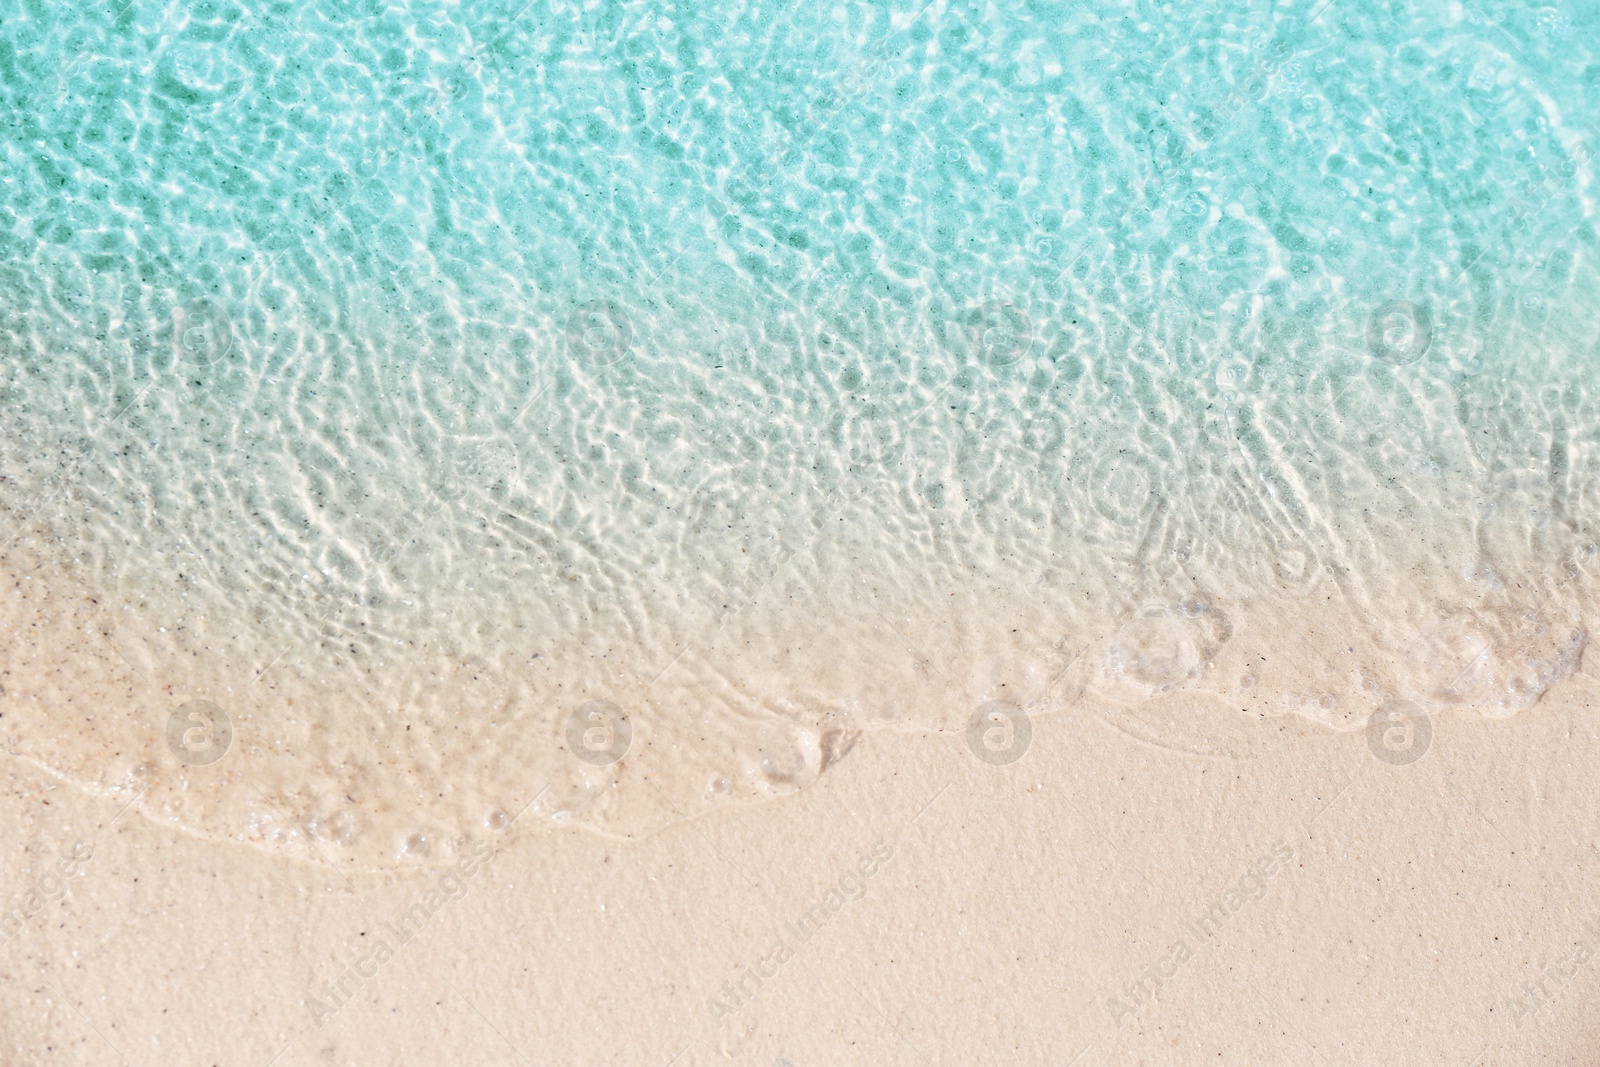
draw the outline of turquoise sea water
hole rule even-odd
[[[1595,152],[1600,151],[1600,9],[1491,3],[925,4],[113,3],[72,7],[0,0],[0,527],[6,748],[192,830],[363,863],[425,862],[519,815],[633,834],[719,805],[804,788],[861,737],[961,732],[985,702],[1109,721],[1148,741],[1203,753],[1263,758],[1279,728],[1355,730],[1388,701],[1501,715],[1527,711],[1578,668],[1593,620],[1600,493]],[[214,763],[180,758],[168,726],[192,700],[228,721],[232,744]]]

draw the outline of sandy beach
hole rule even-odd
[[[1600,7],[1571,0],[1074,2],[1027,0],[696,1],[144,0],[0,4],[0,1067],[396,1067],[1278,1064],[1591,1067],[1600,1062],[1600,652],[1600,198]]]
[[[1378,759],[1366,736],[1287,726],[1259,758],[1201,757],[1149,745],[1079,707],[1037,718],[1026,754],[1007,766],[976,760],[963,735],[869,736],[813,787],[783,800],[696,819],[640,841],[615,841],[580,831],[535,834],[450,871],[359,876],[173,832],[7,759],[2,834],[27,846],[7,885],[15,905],[36,889],[43,903],[0,946],[5,1063],[428,1064],[1094,1064],[1217,1063],[1588,1064],[1600,1050],[1590,1004],[1600,984],[1596,837],[1594,663],[1530,713],[1497,722],[1458,712],[1431,717],[1425,751]]]

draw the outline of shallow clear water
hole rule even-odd
[[[636,834],[720,805],[804,788],[864,734],[960,732],[986,701],[1110,722],[1151,742],[1203,753],[1267,758],[1280,728],[1355,730],[1389,700],[1500,715],[1526,711],[1576,670],[1593,623],[1600,459],[1595,322],[1600,10],[1480,3],[696,5],[131,3],[87,10],[0,1],[1,559],[6,749],[194,831],[363,864],[429,862],[514,819]],[[214,762],[194,756],[215,738],[220,714],[233,734]]]

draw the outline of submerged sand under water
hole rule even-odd
[[[85,445],[65,440],[35,451],[35,512],[10,511],[4,736],[9,750],[192,831],[362,867],[447,862],[482,834],[554,823],[635,836],[732,802],[778,796],[809,785],[864,735],[968,731],[1009,759],[1006,713],[1100,716],[1157,745],[1270,760],[1282,730],[1359,731],[1388,704],[1498,716],[1526,711],[1579,667],[1593,620],[1596,498],[1592,398],[1575,387],[1556,395],[1439,366],[1367,366],[1281,396],[1271,382],[1199,383],[1170,348],[1108,374],[1087,355],[1037,354],[997,367],[913,337],[900,367],[873,364],[837,340],[779,359],[757,339],[742,367],[701,361],[675,398],[651,388],[684,365],[645,349],[623,364],[565,369],[543,394],[465,443],[333,393],[311,438],[288,433],[280,413],[229,410],[215,389],[165,379]],[[227,436],[206,471],[186,475],[172,442],[185,432]],[[817,383],[854,373],[855,392],[823,391]],[[51,470],[77,444],[72,477]]]

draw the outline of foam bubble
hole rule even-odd
[[[1227,620],[1202,599],[1192,597],[1180,602],[1146,604],[1136,611],[1133,618],[1120,628],[1108,651],[1108,668],[1111,673],[1151,689],[1164,690],[1197,678],[1214,657],[1232,632]]]

